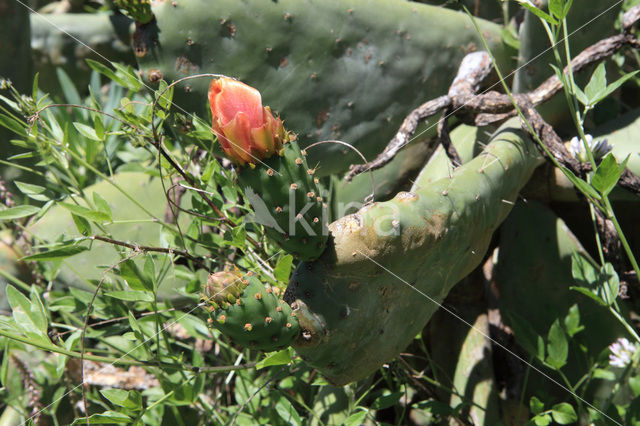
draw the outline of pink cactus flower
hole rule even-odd
[[[273,115],[269,107],[263,107],[259,91],[239,81],[228,78],[217,78],[211,82],[208,94],[212,115],[212,129],[220,142],[223,150],[229,159],[237,164],[255,163],[280,151],[285,140],[286,134],[281,120]]]

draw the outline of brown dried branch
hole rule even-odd
[[[485,52],[475,52],[464,57],[447,95],[429,101],[412,111],[405,119],[401,127],[382,153],[372,161],[365,164],[351,166],[345,180],[350,181],[359,173],[380,168],[389,163],[400,150],[410,142],[420,122],[442,110],[452,110],[451,114],[447,114],[440,121],[440,125],[444,126],[443,122],[449,115],[454,115],[463,122],[470,122],[477,126],[483,126],[517,115],[510,96],[493,91],[476,95],[481,83],[492,71],[492,65],[489,55]],[[557,75],[553,75],[530,93],[516,95],[516,102],[529,110],[529,116],[535,118],[537,127],[536,131],[558,160],[579,175],[583,175],[591,168],[576,161],[562,145],[560,139],[549,125],[540,117],[536,117],[535,106],[547,101],[562,89],[562,83]],[[623,19],[624,33],[604,39],[585,49],[571,61],[572,72],[580,71],[589,65],[611,56],[625,46],[640,47],[640,42],[629,30],[640,18],[640,5],[628,10]],[[637,194],[640,192],[640,179],[626,170],[620,182],[622,186]],[[435,144],[431,143],[432,149],[435,150]]]

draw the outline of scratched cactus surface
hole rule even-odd
[[[424,326],[446,296],[452,286],[474,269],[483,257],[493,233],[509,212],[518,193],[540,161],[530,139],[514,126],[516,122],[512,121],[496,133],[483,153],[448,176],[427,185],[419,177],[410,192],[401,192],[392,200],[364,207],[357,213],[338,220],[329,226],[334,242],[317,262],[302,262],[294,273],[284,298],[296,308],[303,333],[294,346],[303,359],[317,368],[334,384],[343,384],[366,377],[381,365],[396,356]]]
[[[352,143],[369,158],[378,153],[392,136],[408,112],[425,101],[445,93],[464,55],[481,47],[481,42],[468,17],[455,11],[409,2],[400,2],[352,0],[342,1],[281,0],[276,2],[265,0],[235,1],[178,0],[174,2],[156,2],[152,8],[157,20],[138,28],[134,44],[144,82],[156,83],[162,78],[169,82],[196,73],[218,73],[235,77],[261,91],[264,103],[282,115],[286,127],[297,132],[303,147],[318,140],[339,139]],[[318,177],[345,170],[349,164],[362,162],[355,154],[340,145],[323,145],[309,151],[309,163],[315,165],[319,160]],[[188,111],[207,117],[206,95],[208,79],[186,81],[175,92],[175,103]],[[501,26],[480,20],[480,26],[500,64],[507,68],[514,54],[501,43]]]

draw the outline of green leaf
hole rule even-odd
[[[560,168],[568,179],[585,195],[592,200],[600,200],[600,194],[590,185],[587,182],[573,174],[573,172],[566,168],[562,166]]]
[[[256,364],[256,369],[261,369],[269,366],[284,365],[292,363],[293,349],[290,347],[284,349],[277,352],[271,354],[267,356]]]
[[[100,223],[107,222],[111,220],[110,216],[100,211],[95,211],[85,207],[73,204],[63,202],[59,202],[58,204],[72,213],[84,218],[88,220],[93,222]]]
[[[90,222],[83,218],[74,214],[72,214],[72,218],[77,228],[79,233],[85,236],[87,236],[91,235],[92,231],[92,230]]]
[[[549,10],[553,16],[561,20],[565,17],[563,15],[564,9],[563,0],[549,0],[548,5]]]
[[[99,73],[105,76],[115,82],[127,88],[131,88],[128,82],[124,79],[116,74],[116,73],[106,66],[99,62],[90,59],[86,59],[87,64],[93,69]]]
[[[153,281],[143,273],[132,259],[129,259],[119,265],[119,273],[122,278],[126,280],[128,285],[134,290],[144,290],[153,291]]]
[[[57,246],[47,251],[38,253],[33,255],[26,256],[20,259],[24,261],[51,261],[63,259],[74,255],[89,249],[85,246],[73,245],[64,245],[62,246]]]
[[[30,290],[31,313],[35,323],[39,330],[45,335],[46,335],[48,328],[48,319],[45,307],[41,299],[39,294],[36,289],[33,285]]]
[[[552,406],[552,412],[553,420],[559,424],[568,424],[576,422],[578,418],[573,407],[567,403],[560,403]]]
[[[130,290],[125,290],[121,291],[115,291],[105,292],[106,296],[112,297],[120,300],[138,302],[153,302],[154,298],[152,293],[146,291]]]
[[[91,127],[87,125],[78,122],[74,122],[73,124],[80,134],[92,140],[97,141],[101,141],[101,138],[98,137],[94,129]]]
[[[89,417],[90,424],[128,424],[132,423],[133,419],[126,415],[118,412],[112,411],[106,411],[99,414],[94,414]],[[87,424],[87,417],[81,417],[75,419],[71,425],[82,425]]]
[[[368,413],[367,411],[359,411],[351,415],[346,419],[344,420],[343,425],[346,426],[358,426],[364,423],[364,421]]]
[[[105,136],[105,130],[104,125],[102,119],[102,117],[98,115],[97,114],[94,118],[94,130],[97,137],[101,140],[103,140]]]
[[[616,90],[629,79],[635,76],[639,71],[635,71],[621,77],[621,78],[612,83],[608,85],[604,91],[600,93],[598,97],[593,102],[598,102],[608,96]]]
[[[136,410],[140,410],[142,407],[142,397],[140,393],[134,390],[129,391],[122,389],[104,389],[99,392],[108,400],[113,404],[119,406],[129,409]]]
[[[599,304],[603,306],[607,306],[607,303],[605,302],[589,289],[582,287],[570,286],[570,290],[573,290],[578,292],[590,298]]]
[[[273,271],[274,276],[277,280],[285,283],[289,281],[289,277],[290,275],[293,262],[293,256],[289,254],[281,256],[278,261]]]
[[[11,220],[20,218],[32,215],[37,213],[41,210],[39,207],[27,205],[22,205],[18,206],[5,209],[0,211],[0,221]]]
[[[0,114],[0,125],[8,129],[18,135],[23,137],[27,136],[26,128],[25,124],[14,119],[4,114]]]
[[[590,101],[586,94],[576,85],[572,86],[574,90],[574,93],[579,102],[580,102],[585,106],[590,104]]]
[[[514,0],[519,4],[539,18],[553,25],[557,25],[558,22],[551,16],[545,12],[537,8],[528,0]]]
[[[597,279],[599,272],[598,268],[594,264],[585,254],[577,251],[572,253],[572,276],[582,287],[591,287],[592,285]]]
[[[566,334],[562,328],[558,319],[556,319],[551,326],[549,330],[547,340],[548,340],[547,349],[548,355],[546,361],[547,363],[557,369],[562,368],[566,363],[568,352],[568,342]]]
[[[613,190],[625,169],[630,156],[629,154],[624,161],[619,165],[618,165],[614,156],[612,153],[608,153],[597,167],[591,181],[594,188],[604,196],[608,195]]]
[[[501,33],[502,41],[508,46],[512,48],[517,51],[520,49],[520,42],[518,37],[516,33],[510,28],[504,28]]]
[[[529,403],[530,407],[530,410],[532,414],[536,415],[540,413],[544,410],[544,403],[537,398],[538,397],[532,396]]]
[[[564,321],[565,328],[569,336],[572,337],[576,334],[584,329],[584,326],[580,326],[580,314],[578,305],[575,304],[570,307],[568,314],[565,316]]]
[[[116,75],[118,76],[126,82],[126,87],[134,91],[139,91],[143,86],[143,84],[130,66],[126,66],[121,64],[117,62],[111,62],[111,64],[116,70]]]
[[[38,201],[48,201],[50,197],[48,197],[42,193],[46,191],[46,188],[42,186],[18,181],[13,182],[22,193],[30,198],[34,199]]]
[[[99,212],[103,213],[108,216],[108,220],[111,221],[112,219],[112,212],[110,207],[108,203],[99,193],[95,192],[93,194],[93,201],[95,205]]]
[[[387,390],[384,390],[384,394],[375,399],[371,405],[371,408],[378,410],[382,410],[396,405],[400,399],[405,393],[401,391],[391,392]]]
[[[287,398],[283,397],[277,402],[275,409],[279,416],[289,425],[301,425],[302,423],[301,419],[299,415],[291,403]]]
[[[44,308],[40,311],[41,306],[33,306],[32,302],[12,285],[7,285],[6,292],[8,302],[12,309],[12,315],[15,322],[25,333],[36,333],[45,338],[47,334],[48,324],[46,316],[43,312]]]
[[[545,426],[549,425],[552,421],[552,417],[547,414],[542,414],[544,415],[540,415],[536,416],[532,419],[536,426]]]
[[[615,380],[616,377],[614,372],[607,370],[598,368],[596,369],[595,369],[593,374],[593,378],[611,381]]]
[[[599,292],[603,300],[610,306],[614,303],[619,293],[620,284],[618,275],[614,268],[610,263],[606,263],[601,269],[601,274],[599,282],[600,284]]]
[[[589,81],[585,87],[584,92],[588,99],[589,99],[589,103],[593,104],[601,92],[605,91],[606,85],[606,72],[605,63],[601,62],[597,67],[593,73]]]
[[[174,90],[175,86],[173,86],[167,90],[168,85],[165,80],[161,80],[155,94],[156,100],[157,98],[157,103],[159,107],[165,109],[169,109],[171,105]],[[165,91],[162,95],[160,94]]]

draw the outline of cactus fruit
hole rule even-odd
[[[351,143],[369,159],[380,152],[396,131],[408,113],[424,101],[446,93],[463,56],[482,45],[478,35],[465,14],[415,2],[376,0],[281,0],[277,1],[251,0],[179,0],[153,3],[154,22],[137,28],[134,46],[143,79],[150,84],[157,84],[161,78],[170,82],[186,76],[201,73],[225,74],[239,79],[261,91],[265,102],[281,114],[290,129],[295,129],[301,148],[319,140],[338,139]],[[309,151],[309,164],[320,164],[316,177],[342,172],[352,163],[360,163],[361,159],[343,146],[326,144]],[[207,79],[193,79],[176,87],[173,103],[204,118],[207,114],[203,101],[209,87]],[[502,43],[500,26],[479,19],[479,24],[501,68],[509,68],[515,53]]]
[[[153,20],[153,14],[151,10],[151,0],[114,0],[114,4],[119,8],[126,12],[126,14],[140,24],[146,24]]]
[[[428,184],[418,178],[411,192],[400,193],[392,200],[366,206],[357,213],[340,219],[329,226],[333,239],[317,262],[304,262],[298,266],[290,281],[284,298],[296,309],[302,331],[294,346],[303,359],[321,371],[333,383],[339,385],[364,378],[402,351],[427,322],[452,287],[478,265],[484,255],[494,231],[506,217],[519,191],[541,161],[529,137],[522,132],[515,121],[510,121],[497,132],[482,154],[438,181]]]
[[[300,330],[298,321],[290,306],[279,297],[281,292],[279,288],[263,285],[258,278],[249,273],[244,275],[237,271],[222,271],[210,275],[204,288],[203,295],[204,303],[211,316],[208,323],[240,345],[251,348],[268,352],[276,350],[289,346],[297,336]]]
[[[327,206],[318,179],[313,176],[316,171],[308,166],[305,158],[306,153],[300,150],[293,134],[285,131],[281,120],[274,117],[268,107],[263,107],[260,94],[257,90],[238,81],[227,78],[214,79],[210,86],[209,99],[212,115],[212,127],[227,157],[237,164],[238,180],[255,212],[254,220],[266,227],[266,234],[285,250],[304,260],[316,259],[324,249],[327,238],[326,226],[327,220],[326,216]]]

